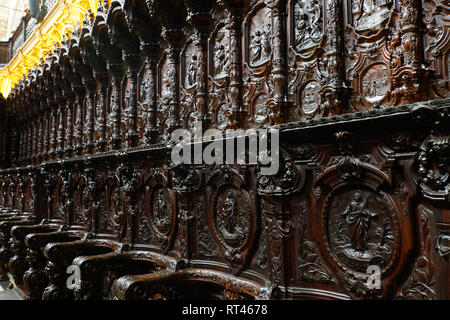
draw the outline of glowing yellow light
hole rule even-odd
[[[98,0],[58,0],[57,4],[47,14],[41,23],[39,23],[35,29],[8,64],[0,68],[0,92],[4,97],[8,96],[11,90],[24,75],[43,57],[48,50],[53,49],[56,42],[60,41],[64,33],[71,32],[76,23],[81,21],[89,9],[96,15]]]

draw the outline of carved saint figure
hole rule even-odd
[[[216,52],[215,50],[214,58],[215,74],[218,75],[222,74],[224,72],[225,62],[225,49],[223,45],[222,44],[218,44],[216,47]]]
[[[260,62],[269,58],[271,52],[270,33],[270,25],[267,25],[268,29],[267,31],[261,31],[257,30],[252,37],[249,47],[250,51],[250,63],[254,65]]]
[[[229,192],[223,203],[223,206],[220,213],[220,218],[222,219],[225,230],[231,235],[235,233],[235,231],[237,220],[237,208],[236,201],[232,192]]]
[[[360,191],[356,191],[353,199],[345,210],[342,214],[346,221],[349,226],[349,231],[350,237],[352,244],[352,248],[356,251],[364,251],[368,249],[368,231],[370,222],[370,218],[376,217],[378,215],[370,211],[367,207],[367,200],[363,199]]]
[[[157,192],[153,206],[153,210],[154,214],[155,224],[164,231],[170,224],[170,219],[169,215],[167,211],[168,207],[166,201],[164,191],[165,190],[161,189],[157,191]]]
[[[249,47],[250,51],[250,61],[253,65],[254,64],[260,60],[261,56],[262,49],[261,42],[261,33],[260,31],[256,31],[251,42]]]
[[[271,26],[272,25],[268,24],[266,26],[266,31],[262,33],[262,58],[265,59],[269,58],[271,53],[271,39],[270,34],[271,30]]]
[[[192,86],[196,83],[197,71],[198,67],[197,64],[197,56],[195,55],[194,54],[191,58],[189,65],[187,69],[187,84],[188,86]]]
[[[110,101],[110,107],[111,111],[115,113],[118,112],[119,106],[117,101],[118,93],[116,89],[114,87],[112,90]]]
[[[149,103],[150,99],[150,77],[146,77],[144,81],[142,82],[141,89],[140,98],[142,103]]]
[[[307,18],[308,18],[303,9],[303,4],[301,1],[300,3],[296,5],[295,10],[295,35],[296,35],[295,39],[295,43],[296,47],[300,50],[303,43],[306,38],[309,37],[309,31],[307,28]]]

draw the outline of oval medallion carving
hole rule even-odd
[[[172,205],[170,200],[170,196],[168,193],[168,191],[162,188],[158,188],[152,193],[151,202],[151,220],[153,225],[158,232],[164,235],[168,235],[170,233],[173,219],[172,215],[173,215]]]
[[[301,107],[304,114],[308,115],[312,115],[318,110],[320,103],[320,94],[319,92],[321,87],[318,82],[314,81],[309,81],[311,82],[307,83],[301,93]]]
[[[369,265],[377,265],[382,271],[386,271],[391,265],[398,252],[399,238],[399,227],[395,207],[391,198],[381,191],[377,193],[365,187],[357,189],[341,189],[331,195],[328,200],[325,219],[328,247],[333,258],[344,270],[365,273]]]
[[[215,204],[215,222],[216,232],[219,238],[223,243],[225,245],[233,248],[237,248],[245,244],[249,234],[250,218],[250,199],[247,193],[234,187],[228,186],[223,188],[217,197]]]
[[[386,96],[389,90],[388,69],[384,64],[377,64],[367,69],[363,75],[362,80],[362,94],[365,100],[371,104],[380,103]]]

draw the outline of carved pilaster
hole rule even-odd
[[[180,42],[183,35],[180,30],[166,28],[163,32],[163,38],[168,42],[167,55],[167,79],[166,77],[167,85],[167,89],[168,103],[169,107],[164,130],[164,134],[170,134],[172,131],[180,126],[179,107],[179,62]]]
[[[343,112],[347,90],[344,81],[345,64],[344,57],[344,51],[343,14],[342,2],[338,0],[327,0],[326,7],[326,20],[327,39],[324,57],[327,72],[326,79],[327,85],[320,91],[321,99],[323,103],[321,113],[326,116],[339,114]]]
[[[102,82],[99,86],[97,93],[97,116],[96,120],[98,131],[98,135],[97,146],[98,150],[103,151],[106,145],[106,118],[105,101],[107,85]]]
[[[269,114],[270,122],[276,124],[282,119],[282,115],[285,111],[287,100],[287,89],[286,66],[286,50],[287,46],[285,34],[285,28],[284,24],[286,13],[286,0],[275,0],[268,5],[272,9],[273,21],[273,49],[272,70],[274,89],[273,97],[276,105],[270,108],[272,108]]]
[[[48,160],[50,148],[50,130],[51,116],[49,112],[47,111],[45,115],[44,122],[44,129],[43,148],[43,158]]]
[[[61,159],[64,155],[64,109],[65,105],[61,104],[58,113],[58,120],[57,139],[57,146],[56,151]]]
[[[74,106],[73,101],[69,100],[67,105],[66,114],[66,126],[65,147],[64,149],[66,156],[70,157],[72,155],[73,147],[73,115],[72,111]]]
[[[425,74],[422,68],[423,59],[422,54],[422,37],[419,25],[419,17],[421,8],[419,0],[399,0],[399,6],[400,16],[399,14],[400,37],[398,43],[402,58],[402,66],[395,71],[393,82],[394,90],[394,95],[398,95],[398,101],[402,104],[410,103],[420,101],[424,98],[424,84],[423,82]]]
[[[83,124],[83,109],[84,95],[80,94],[78,94],[78,98],[76,103],[75,104],[75,118],[74,123],[75,121],[74,136],[74,146],[76,154],[81,155],[82,149]]]
[[[108,121],[111,129],[110,144],[113,149],[120,148],[121,144],[120,126],[121,118],[120,95],[120,85],[122,77],[122,73],[118,71],[119,67],[117,66],[111,66],[113,69],[113,75],[111,85],[110,109],[110,113]]]
[[[129,99],[127,99],[128,104],[125,106],[126,120],[128,129],[126,134],[127,146],[130,147],[136,146],[139,137],[137,131],[137,92],[137,84],[139,68],[139,56],[130,54],[125,56],[125,60],[129,66],[130,76]]]
[[[51,159],[55,158],[57,145],[56,147],[57,139],[57,120],[58,114],[57,112],[54,108],[51,112],[50,121],[51,121],[50,128],[50,146],[49,155]]]
[[[239,117],[242,110],[242,77],[241,54],[242,50],[241,45],[241,30],[242,14],[240,10],[232,7],[229,11],[229,18],[227,22],[230,38],[230,77],[229,92],[231,103],[230,126],[234,128],[238,127],[240,121]]]
[[[85,125],[86,131],[86,138],[83,144],[85,149],[87,153],[92,153],[94,145],[93,138],[94,140],[94,123],[95,107],[94,109],[95,103],[95,86],[91,84],[88,87],[86,101],[86,121]]]

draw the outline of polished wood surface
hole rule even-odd
[[[173,299],[192,298],[217,299],[449,299],[450,183],[449,87],[450,9],[446,1],[434,0],[252,0],[155,0],[100,1],[98,15],[87,14],[83,22],[31,70],[0,105],[0,270],[4,278],[9,274],[29,299]],[[258,164],[174,165],[171,160],[170,133],[178,127],[193,131],[194,121],[201,121],[203,129],[272,128],[280,131],[280,169],[275,176],[262,175]],[[67,266],[75,265],[81,269],[81,283],[74,291],[67,287]],[[367,287],[369,265],[380,267],[381,287]]]

